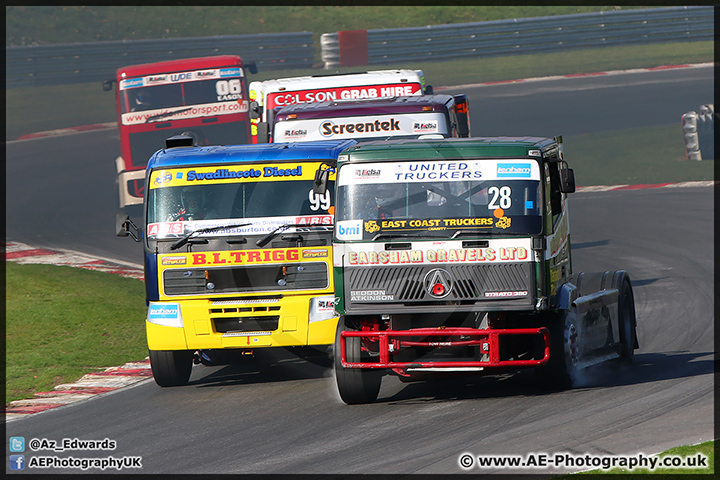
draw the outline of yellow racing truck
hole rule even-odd
[[[144,265],[147,305],[146,331],[153,377],[159,386],[174,386],[187,384],[194,363],[217,363],[230,350],[284,347],[304,358],[323,355],[333,342],[337,321],[334,311],[332,264],[333,188],[319,194],[312,191],[317,170],[324,172],[324,180],[333,183],[334,174],[327,164],[335,164],[340,151],[355,144],[354,140],[277,144],[197,147],[191,137],[177,136],[167,139],[165,148],[152,155],[146,170],[147,193],[144,198],[144,228],[138,228],[127,215],[118,215],[116,224],[118,236],[130,236],[144,244]]]

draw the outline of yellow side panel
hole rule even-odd
[[[337,317],[326,320],[309,323],[308,336],[308,345],[330,345],[334,343],[337,328],[338,318]]]
[[[188,348],[185,337],[185,329],[183,328],[160,326],[146,321],[146,330],[148,346],[149,350],[187,350]]]

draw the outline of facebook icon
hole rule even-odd
[[[10,469],[13,470],[24,470],[25,466],[25,459],[24,455],[11,455],[10,458]]]

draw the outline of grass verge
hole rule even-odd
[[[687,468],[656,468],[652,470],[645,468],[635,468],[631,470],[624,468],[617,468],[609,470],[591,470],[580,474],[612,474],[617,476],[613,478],[623,478],[623,476],[642,475],[650,474],[659,475],[675,475],[680,474],[684,475],[699,474],[714,474],[714,459],[715,441],[709,441],[701,444],[690,446],[683,446],[670,449],[655,456],[659,463],[666,461],[672,463],[682,457],[688,466],[707,463],[707,467]],[[699,456],[704,456],[708,461],[703,462]],[[563,476],[556,479],[569,478]]]
[[[714,180],[714,161],[692,161],[686,159],[682,128],[680,122],[672,125],[652,127],[642,127],[597,133],[567,136],[563,139],[564,151],[570,166],[574,169],[577,186],[602,185],[627,185],[670,183],[689,181]]]
[[[75,381],[85,374],[132,361],[140,361],[147,356],[144,322],[146,314],[143,283],[137,280],[99,272],[64,266],[40,265],[22,265],[6,261],[6,402],[32,397],[35,392],[47,391],[60,384]]]

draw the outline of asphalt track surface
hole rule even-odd
[[[225,367],[195,366],[189,386],[162,389],[149,380],[125,389],[7,423],[6,435],[42,439],[116,440],[118,446],[112,451],[25,452],[27,457],[43,455],[63,458],[142,457],[142,470],[122,470],[127,473],[382,473],[386,474],[453,473],[558,473],[563,469],[465,470],[459,466],[460,455],[525,455],[529,453],[612,455],[653,454],[675,445],[692,444],[713,439],[714,203],[712,187],[667,188],[574,193],[569,202],[574,271],[627,269],[634,287],[640,348],[631,367],[594,369],[578,388],[549,394],[534,387],[532,372],[405,384],[393,377],[385,377],[377,403],[350,407],[339,401],[331,371],[296,359],[282,351],[263,351]],[[112,160],[117,150],[117,136],[112,130],[7,144],[8,200],[7,239],[47,247],[66,248],[139,263],[141,249],[129,239],[114,238],[115,191]],[[712,99],[712,73],[704,80],[678,70],[660,80],[633,78],[626,90],[622,85],[587,88],[582,84],[596,78],[542,88],[556,90],[556,103],[562,104],[563,92],[584,106],[607,103],[595,97],[611,93],[628,112],[664,97],[669,105],[660,124],[678,122],[681,114]],[[579,117],[554,118],[532,135],[551,135],[616,129],[617,121],[600,115],[583,117],[585,128],[578,130]],[[506,113],[490,109],[492,90],[512,84],[469,91],[475,117],[483,104],[487,114],[501,120]],[[504,98],[519,115],[526,107],[541,108],[546,100],[524,93],[519,84],[517,92]],[[676,105],[669,98],[680,91],[695,95]],[[487,135],[517,133],[512,122]],[[80,470],[56,468],[33,473],[76,472]],[[473,117],[473,134],[482,134],[475,129],[484,122]],[[655,123],[661,113],[640,116]]]

